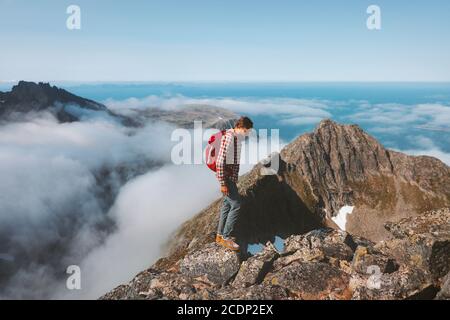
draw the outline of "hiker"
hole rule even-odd
[[[224,196],[220,212],[220,218],[216,238],[216,242],[234,251],[239,250],[239,246],[236,242],[236,238],[230,235],[233,233],[235,223],[239,214],[240,206],[240,197],[237,186],[240,158],[241,144],[244,139],[250,132],[253,127],[253,122],[247,117],[241,117],[235,124],[234,128],[226,130],[222,136],[219,150],[216,161],[216,176],[220,183],[221,192]]]

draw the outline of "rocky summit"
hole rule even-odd
[[[103,299],[373,299],[448,299],[450,246],[450,168],[439,160],[428,156],[410,156],[387,149],[356,125],[343,125],[324,119],[313,132],[302,135],[284,148],[280,153],[258,164],[248,173],[239,179],[238,187],[242,197],[241,214],[237,223],[236,236],[242,249],[253,243],[264,243],[263,249],[255,254],[242,250],[238,255],[215,244],[214,239],[221,199],[215,201],[191,219],[182,224],[169,240],[166,249],[167,254],[147,270],[136,276],[129,284],[123,285],[104,295]],[[343,223],[335,223],[343,207],[352,207],[351,213],[346,215]],[[282,250],[277,250],[273,244],[276,236],[285,240]],[[267,174],[269,168],[277,168],[273,174]]]
[[[269,242],[264,246],[263,250],[243,261],[233,252],[213,243],[206,244],[202,248],[188,254],[166,271],[155,266],[137,275],[130,283],[120,286],[103,296],[102,299],[346,299],[449,299],[450,255],[450,212],[449,208],[426,213],[419,217],[406,218],[395,224],[389,224],[387,230],[394,230],[392,239],[374,243],[369,240],[350,234],[344,231],[327,228],[317,229],[301,235],[292,235],[284,241],[284,249],[281,253]]]

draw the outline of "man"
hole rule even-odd
[[[220,183],[221,191],[224,196],[222,205],[220,211],[220,216],[216,239],[217,243],[224,246],[229,249],[235,251],[239,250],[239,245],[235,242],[236,238],[230,235],[233,233],[235,223],[239,214],[240,206],[240,196],[237,187],[239,168],[241,144],[244,139],[253,127],[252,121],[247,117],[241,117],[236,123],[233,129],[228,129],[222,137],[219,152],[216,161],[216,168],[217,166],[216,176]]]

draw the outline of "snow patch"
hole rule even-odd
[[[347,215],[351,214],[354,208],[354,206],[350,206],[346,205],[339,210],[338,214],[334,217],[332,217],[332,220],[338,225],[340,229],[345,231],[346,229]]]

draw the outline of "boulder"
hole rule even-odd
[[[441,300],[450,300],[450,271],[443,279],[441,288],[436,297],[436,299]]]
[[[439,210],[431,211],[420,216],[407,218],[401,220],[397,223],[390,223],[386,224],[386,228],[394,234],[395,239],[383,241],[377,244],[376,248],[395,257],[398,262],[421,270],[430,276],[437,286],[440,286],[442,278],[450,271],[450,208],[445,208]]]
[[[330,229],[317,229],[302,235],[292,235],[285,240],[284,252],[282,253],[282,257],[276,260],[274,264],[274,270],[278,270],[295,261],[308,262],[306,261],[327,262],[338,264],[340,260],[351,261],[353,256],[353,251],[350,245],[351,241],[351,236],[347,233],[343,231]]]
[[[353,257],[352,263],[352,267],[354,271],[364,274],[370,274],[374,272],[374,271],[382,273],[391,273],[399,269],[398,265],[393,258],[380,252],[376,251],[370,247],[358,246]]]
[[[290,294],[289,290],[284,287],[278,285],[264,284],[258,284],[252,286],[243,288],[239,288],[229,287],[221,289],[217,292],[218,299],[229,300],[289,300],[293,299]]]
[[[240,265],[239,257],[236,253],[215,243],[210,243],[202,248],[201,250],[194,251],[186,255],[182,260],[180,264],[180,272],[185,275],[192,277],[206,276],[207,279],[212,282],[220,285],[225,284],[238,272]]]
[[[352,299],[357,300],[385,300],[408,299],[432,299],[436,293],[432,283],[426,273],[421,270],[407,267],[403,267],[392,273],[381,273],[378,269],[374,268],[370,273],[365,275],[358,273],[353,273],[351,277],[350,284],[351,291],[353,292]]]
[[[279,254],[275,247],[269,241],[262,251],[249,258],[241,264],[240,268],[237,275],[232,283],[232,286],[237,288],[242,287],[247,287],[261,282],[266,274],[272,267],[273,261],[279,257]]]
[[[275,273],[268,274],[264,280],[264,284],[269,285],[276,285],[281,286],[289,290],[291,296],[297,299],[313,300],[346,299],[351,298],[352,293],[349,287],[349,282],[350,276],[346,273],[338,268],[328,264],[320,262],[304,262],[296,261],[287,266]]]

